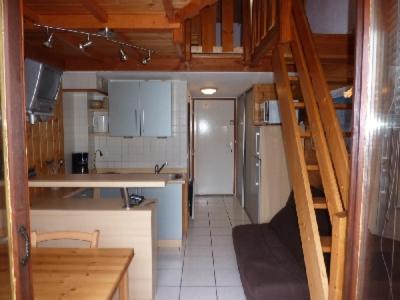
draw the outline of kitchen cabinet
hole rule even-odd
[[[109,127],[111,136],[133,136],[160,137],[171,136],[171,81],[161,81],[157,80],[145,81],[121,80],[111,80],[109,83]]]

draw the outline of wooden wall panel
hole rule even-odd
[[[56,105],[54,116],[45,122],[39,122],[33,125],[27,123],[26,129],[27,145],[27,150],[26,150],[29,168],[35,168],[37,175],[51,174],[53,172],[50,163],[57,164],[62,160],[64,160],[64,142],[63,119],[63,104],[61,95],[60,95]],[[64,172],[64,166],[62,166],[57,170],[60,172]]]

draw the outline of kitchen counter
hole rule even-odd
[[[165,187],[166,183],[171,179],[168,175],[164,174],[157,175],[153,174],[59,174],[61,175],[43,176],[39,176],[29,180],[29,187],[83,187],[104,188],[147,187]]]

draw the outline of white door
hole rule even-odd
[[[233,194],[234,160],[234,100],[197,100],[194,107],[195,117],[195,168],[195,176],[194,180],[195,186],[195,193],[199,195],[220,194]]]

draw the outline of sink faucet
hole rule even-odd
[[[167,161],[165,162],[161,165],[161,168],[157,163],[154,168],[154,172],[156,175],[160,174],[160,173],[164,167],[168,165],[168,162]]]

